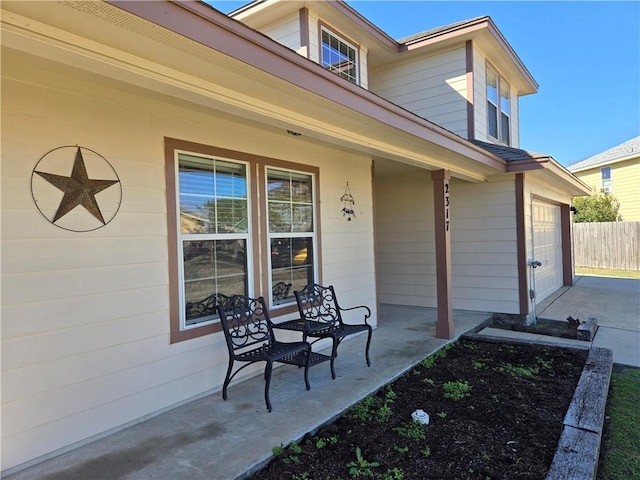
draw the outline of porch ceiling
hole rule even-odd
[[[450,132],[328,72],[307,59],[201,3],[182,4],[151,2],[35,2],[5,1],[2,5],[2,45],[49,59],[118,81],[193,103],[199,106],[274,127],[303,133],[305,138],[432,170],[448,168],[454,177],[483,182],[488,177],[505,171],[506,162]]]

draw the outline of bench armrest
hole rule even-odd
[[[356,306],[345,308],[344,308],[340,306],[338,307],[341,311],[345,312],[346,311],[350,311],[358,309],[364,309],[366,313],[364,313],[364,323],[368,324],[368,320],[371,316],[371,311],[369,307],[364,305],[358,305],[360,306]]]

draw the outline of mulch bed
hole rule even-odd
[[[257,480],[330,480],[368,478],[397,480],[456,479],[485,480],[544,479],[553,459],[562,428],[562,424],[589,352],[541,345],[512,345],[463,339],[431,356],[395,381],[350,409],[333,424],[322,427],[313,435],[308,435],[299,443],[283,447],[269,464],[250,478]],[[411,415],[418,408],[430,414],[430,424],[423,425],[413,422]]]

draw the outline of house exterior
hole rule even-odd
[[[2,471],[6,474],[193,399],[220,390],[227,363],[225,343],[216,317],[207,306],[213,294],[265,296],[274,321],[296,318],[292,292],[310,281],[333,285],[345,303],[370,305],[376,325],[378,304],[385,303],[437,308],[437,336],[451,339],[455,330],[453,308],[530,316],[539,300],[572,281],[570,199],[590,190],[551,157],[519,149],[518,96],[536,93],[537,83],[487,16],[395,42],[343,2],[268,1],[252,4],[228,17],[202,2],[2,2]],[[284,297],[273,294],[282,282],[292,287]],[[530,259],[542,261],[531,277]]]
[[[640,192],[638,188],[640,184],[640,135],[586,159],[569,165],[568,168],[574,175],[591,188],[593,192],[599,192],[603,190],[611,193],[620,203],[619,213],[624,221],[640,221]]]

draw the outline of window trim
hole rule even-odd
[[[360,45],[347,37],[325,23],[319,20],[318,38],[319,52],[319,63],[323,68],[339,77],[356,85],[360,85],[361,79],[361,75],[360,68],[361,64],[360,55]],[[347,78],[340,76],[339,74],[323,65],[323,41],[322,36],[324,30],[329,34],[348,46],[354,49],[356,55],[355,64],[355,68],[356,76],[355,81],[352,81]]]
[[[486,115],[487,121],[487,137],[509,146],[512,144],[513,131],[512,118],[512,102],[511,85],[499,72],[494,66],[487,62],[485,70],[485,96],[487,104],[490,103],[496,107],[496,122],[497,138],[490,133],[488,106]],[[502,113],[501,98],[501,89],[503,83],[507,85],[509,97],[509,111],[505,113],[508,117],[509,129],[508,135],[509,139],[508,143],[504,139],[504,135],[502,129],[502,121],[501,117]],[[495,74],[496,78],[497,105],[489,99],[488,90],[488,72],[491,71]]]
[[[315,257],[316,277],[320,283],[322,278],[319,173],[318,167],[295,163],[173,138],[165,136],[164,141],[168,251],[170,345],[221,331],[220,322],[209,323],[200,326],[196,325],[185,329],[181,329],[180,310],[182,302],[180,297],[181,285],[179,247],[180,237],[178,231],[178,213],[176,173],[176,151],[184,151],[210,156],[221,157],[246,163],[248,167],[248,176],[249,236],[248,241],[252,248],[252,257],[247,260],[248,265],[247,270],[249,290],[258,296],[268,291],[269,281],[268,255],[259,253],[268,251],[268,240],[266,218],[268,204],[260,199],[266,199],[266,168],[271,167],[313,174],[314,195],[313,202],[314,211],[316,252]],[[295,303],[277,307],[272,315],[274,317],[298,311]],[[264,295],[270,309],[274,308],[271,304],[271,295]]]

